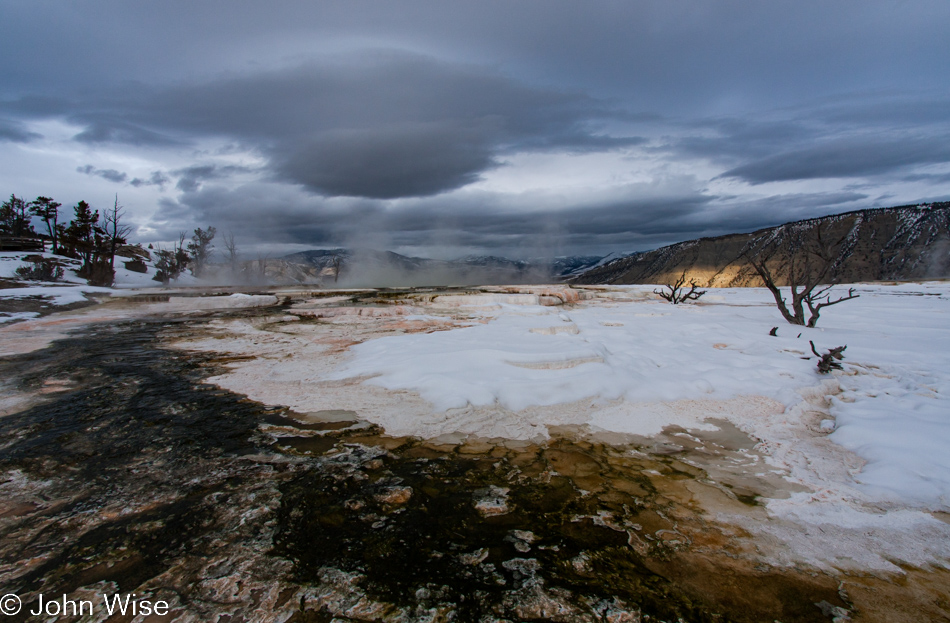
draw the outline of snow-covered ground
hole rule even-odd
[[[760,552],[769,563],[901,572],[895,563],[948,566],[950,550],[950,283],[855,286],[861,298],[825,309],[817,329],[794,327],[783,321],[765,289],[712,290],[697,304],[671,305],[655,297],[650,286],[586,289],[584,300],[573,306],[540,306],[530,292],[406,300],[405,305],[365,308],[340,306],[318,299],[267,321],[217,321],[214,337],[186,342],[180,347],[252,357],[231,365],[231,371],[210,381],[266,403],[285,405],[302,414],[343,408],[383,427],[389,434],[418,436],[439,443],[456,443],[463,438],[540,440],[564,426],[588,428],[593,435],[631,435],[649,447],[652,436],[673,425],[699,436],[729,421],[757,442],[744,464],[733,467],[752,478],[779,477],[789,484],[784,492],[763,499],[759,510],[709,510],[717,521],[740,526],[755,537]],[[821,351],[847,344],[843,371],[819,375],[809,340]],[[297,322],[309,316],[320,317],[319,324]]]
[[[85,284],[86,280],[77,276],[76,271],[80,266],[80,261],[50,253],[24,252],[0,252],[0,278],[15,279],[15,271],[20,267],[33,265],[23,258],[38,255],[48,259],[53,259],[65,266],[63,278],[57,283],[76,284]],[[115,280],[113,287],[118,289],[137,288],[148,288],[160,286],[160,282],[153,280],[156,273],[155,266],[151,260],[145,261],[146,267],[146,273],[141,273],[125,269],[125,262],[130,259],[117,256],[115,260]],[[194,285],[199,283],[192,275],[184,274],[174,281],[174,285]]]
[[[107,294],[113,291],[109,288],[84,285],[42,283],[25,287],[5,289],[0,290],[0,298],[15,299],[19,298],[42,297],[48,299],[52,305],[63,306],[88,300],[84,294],[100,293]]]
[[[895,563],[949,566],[950,542],[950,282],[856,285],[860,298],[825,309],[816,330],[785,324],[766,289],[712,290],[697,303],[673,306],[657,298],[648,286],[585,288],[575,305],[546,306],[559,288],[516,288],[461,295],[412,294],[383,306],[348,305],[349,294],[305,301],[266,317],[216,320],[181,348],[237,355],[228,372],[210,381],[268,404],[285,405],[300,413],[347,410],[397,436],[415,436],[445,444],[467,438],[542,441],[563,426],[587,429],[592,434],[647,441],[673,425],[699,436],[729,422],[757,442],[744,463],[733,468],[783,478],[788,488],[752,510],[710,511],[717,521],[744,527],[769,561],[900,572]],[[87,312],[79,322],[129,315],[274,304],[276,297],[174,298],[167,303],[113,306]],[[38,340],[46,321],[51,336],[63,331],[62,321],[49,317],[0,328],[0,352],[18,352],[16,340]],[[819,375],[809,341],[821,351],[847,344],[843,371]]]
[[[154,281],[155,267],[151,261],[146,262],[146,273],[140,273],[126,269],[124,265],[128,258],[117,257],[115,264],[115,282],[111,288],[91,286],[75,273],[80,267],[80,261],[48,253],[26,252],[0,252],[0,278],[5,279],[17,280],[16,269],[33,265],[24,258],[38,255],[48,259],[52,259],[64,267],[63,277],[57,282],[22,281],[18,284],[27,287],[0,288],[0,299],[17,299],[38,298],[52,306],[64,306],[87,301],[87,294],[114,295],[122,295],[124,290],[160,287],[161,283]],[[34,317],[37,312],[8,312],[0,311],[0,323],[4,323]],[[183,275],[173,284],[178,285],[194,285],[198,281],[190,275]]]
[[[827,419],[812,423],[829,432],[832,440],[868,461],[856,480],[879,496],[950,510],[950,283],[929,283],[920,285],[858,286],[860,298],[826,309],[815,330],[781,323],[769,292],[759,289],[711,290],[699,304],[669,305],[648,297],[652,289],[637,286],[626,288],[637,301],[564,310],[537,306],[507,306],[493,313],[491,322],[445,332],[384,337],[352,347],[353,358],[330,378],[371,377],[365,382],[390,389],[415,391],[439,410],[497,404],[516,412],[531,407],[589,401],[604,408],[593,410],[587,423],[600,429],[644,435],[659,433],[670,402],[701,399],[685,422],[681,416],[676,423],[700,427],[708,416],[733,417],[718,410],[715,401],[754,395],[770,398],[791,409],[803,402],[802,392],[820,382],[808,340],[821,351],[846,344],[844,371],[829,377]],[[754,420],[740,416],[737,423],[748,429],[759,429]],[[768,335],[772,326],[779,326],[777,338]]]

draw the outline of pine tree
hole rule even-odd
[[[57,253],[58,249],[58,240],[60,229],[58,222],[58,209],[62,204],[55,201],[48,197],[40,196],[29,204],[30,213],[42,219],[46,225],[49,237],[51,241],[51,253]]]
[[[35,236],[36,234],[30,222],[30,217],[28,205],[23,199],[11,194],[10,199],[0,206],[0,234],[4,234],[17,237],[30,236]]]
[[[208,262],[213,248],[211,241],[214,237],[216,232],[215,228],[209,226],[207,230],[198,229],[194,230],[194,234],[191,241],[187,247],[189,253],[192,261],[192,274],[196,277],[201,277]]]
[[[104,233],[99,226],[99,216],[98,211],[93,211],[88,203],[81,200],[74,208],[75,216],[65,231],[63,242],[64,251],[69,255],[82,260],[82,266],[79,273],[82,276],[87,277],[91,274],[94,261],[97,257],[98,248]]]

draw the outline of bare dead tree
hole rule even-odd
[[[105,211],[103,228],[109,250],[110,266],[114,269],[115,254],[119,246],[127,242],[127,237],[134,229],[130,226],[122,225],[121,222],[125,214],[124,208],[118,203],[116,194],[113,209]]]
[[[849,288],[848,294],[832,300],[830,291],[834,284],[819,286],[830,273],[836,257],[836,252],[844,240],[831,245],[822,239],[820,227],[816,229],[816,240],[811,246],[803,244],[798,252],[790,255],[788,270],[788,285],[791,295],[791,309],[776,283],[776,279],[767,264],[768,257],[763,258],[761,249],[753,252],[751,247],[743,255],[755,270],[771,293],[782,316],[788,323],[812,328],[816,326],[822,308],[859,297],[853,288]],[[806,322],[806,307],[808,311],[808,317]]]
[[[228,258],[228,261],[230,265],[230,269],[233,275],[237,275],[238,257],[237,248],[233,232],[230,231],[223,235],[223,241]]]
[[[809,341],[813,354],[819,358],[817,366],[819,372],[823,374],[829,373],[834,369],[842,369],[842,364],[837,362],[844,359],[843,352],[847,347],[846,345],[833,348],[823,355],[818,354],[813,341]]]
[[[697,290],[698,286],[693,279],[690,282],[690,289],[684,292],[684,288],[686,284],[686,270],[673,284],[668,284],[663,287],[670,289],[669,292],[654,289],[654,293],[673,304],[677,304],[685,301],[698,299],[707,292]]]
[[[341,260],[340,256],[337,256],[332,260],[331,265],[333,268],[334,279],[334,283],[337,283],[339,278],[341,265]]]
[[[180,232],[178,245],[174,245],[173,251],[175,263],[175,267],[174,271],[176,275],[175,278],[183,272],[190,262],[190,257],[185,248],[186,232]]]
[[[267,282],[266,268],[267,269],[268,256],[264,255],[258,254],[257,264],[258,272],[258,278],[262,284]]]

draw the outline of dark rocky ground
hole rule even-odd
[[[836,578],[812,570],[778,569],[751,562],[734,536],[705,520],[699,510],[677,502],[685,486],[703,486],[704,472],[678,460],[676,447],[649,454],[618,444],[606,444],[569,431],[539,446],[477,440],[450,447],[391,437],[357,419],[303,425],[288,412],[264,406],[201,382],[228,360],[167,349],[162,346],[201,329],[201,320],[176,321],[158,318],[96,326],[39,352],[0,360],[0,374],[22,391],[44,392],[44,402],[0,421],[0,593],[17,593],[30,608],[40,594],[83,599],[102,592],[134,592],[139,598],[164,599],[173,607],[170,616],[148,620],[213,621],[783,621],[827,621],[854,608]],[[754,492],[739,493],[731,503],[756,505]],[[24,611],[9,621],[31,621]]]
[[[10,314],[24,312],[33,312],[40,316],[47,315],[51,313],[79,309],[97,304],[97,300],[91,300],[58,306],[51,303],[49,297],[35,296],[17,298],[0,298],[0,313]],[[0,278],[0,289],[16,289],[29,287],[29,284],[21,281]]]

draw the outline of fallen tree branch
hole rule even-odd
[[[829,373],[834,369],[843,369],[839,361],[844,359],[843,352],[847,347],[846,345],[833,348],[823,355],[819,354],[816,349],[813,341],[809,341],[811,349],[815,356],[819,358],[817,366],[819,373],[825,374]]]

